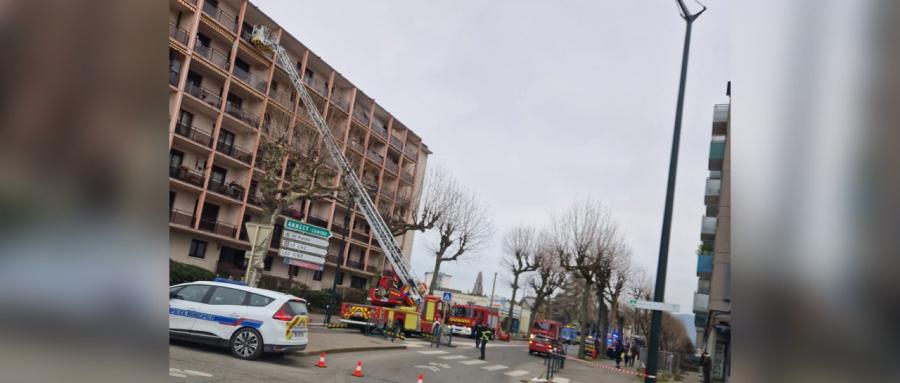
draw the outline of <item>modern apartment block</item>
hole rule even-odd
[[[203,267],[224,276],[241,277],[246,269],[245,253],[250,249],[244,224],[262,212],[256,180],[263,172],[257,165],[260,139],[274,128],[288,128],[294,138],[300,126],[312,127],[286,72],[274,58],[248,42],[253,25],[262,24],[276,32],[283,46],[296,61],[296,67],[313,99],[357,173],[366,185],[376,189],[369,196],[382,211],[393,211],[408,206],[419,197],[429,150],[418,136],[247,0],[170,0],[169,23],[169,60],[170,234],[170,259]],[[337,278],[340,286],[365,289],[382,272],[386,260],[362,215],[339,202],[320,200],[299,202],[283,212],[278,223],[289,217],[330,229],[336,236],[343,232],[344,218],[349,214],[350,237],[345,249],[340,249],[336,238],[331,239],[324,270],[316,271],[286,265],[277,253],[282,231],[277,226],[265,262],[267,275],[303,283],[313,288],[331,287],[339,252],[348,251]],[[408,262],[411,253],[413,232],[397,238]],[[292,163],[284,161],[280,181],[290,182]]]
[[[709,353],[712,360],[712,382],[726,382],[730,374],[731,290],[730,231],[730,104],[714,105],[711,143],[708,166],[709,176],[706,181],[705,196],[706,214],[702,217],[701,232],[701,242],[697,264],[698,287],[694,299],[694,306],[697,347]],[[727,94],[730,98],[730,83]]]

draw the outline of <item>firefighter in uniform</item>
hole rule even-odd
[[[481,331],[479,335],[480,341],[480,348],[481,354],[479,359],[484,360],[485,358],[485,351],[486,345],[490,339],[491,335],[491,331],[488,327],[484,326]]]

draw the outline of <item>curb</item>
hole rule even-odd
[[[324,352],[329,354],[367,351],[388,350],[406,349],[408,347],[404,345],[387,345],[383,346],[373,346],[353,347],[349,347],[329,349],[307,350],[301,351],[293,354],[299,356],[304,356],[317,355]]]

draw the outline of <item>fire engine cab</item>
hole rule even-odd
[[[474,329],[476,324],[480,323],[492,330],[492,339],[495,334],[501,338],[505,337],[500,328],[499,310],[495,308],[491,308],[483,306],[457,304],[452,307],[450,316],[448,322],[453,334],[474,337]]]
[[[340,313],[340,321],[352,327],[358,328],[361,332],[377,330],[399,330],[406,334],[412,334],[435,333],[435,324],[442,323],[445,306],[440,297],[428,295],[418,306],[410,299],[408,292],[409,286],[403,286],[392,274],[380,278],[378,285],[369,291],[369,300],[373,304],[342,303]]]

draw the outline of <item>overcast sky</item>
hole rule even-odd
[[[485,273],[485,291],[489,292],[492,273],[498,270],[497,293],[510,294],[500,263],[502,234],[517,224],[545,225],[550,214],[566,208],[576,198],[590,196],[607,204],[621,224],[637,263],[655,276],[684,28],[673,0],[603,1],[444,0],[346,1],[255,0],[256,5],[421,137],[434,153],[430,160],[447,168],[489,205],[499,233],[491,245],[465,262],[445,264],[442,270],[452,275],[451,287],[469,291],[479,270]],[[707,0],[710,9],[694,24],[665,301],[681,304],[681,312],[690,312],[697,283],[695,253],[699,240],[713,105],[726,102],[725,87],[729,77],[729,12],[726,0]],[[418,236],[412,266],[420,278],[434,265],[425,243],[429,238]]]

